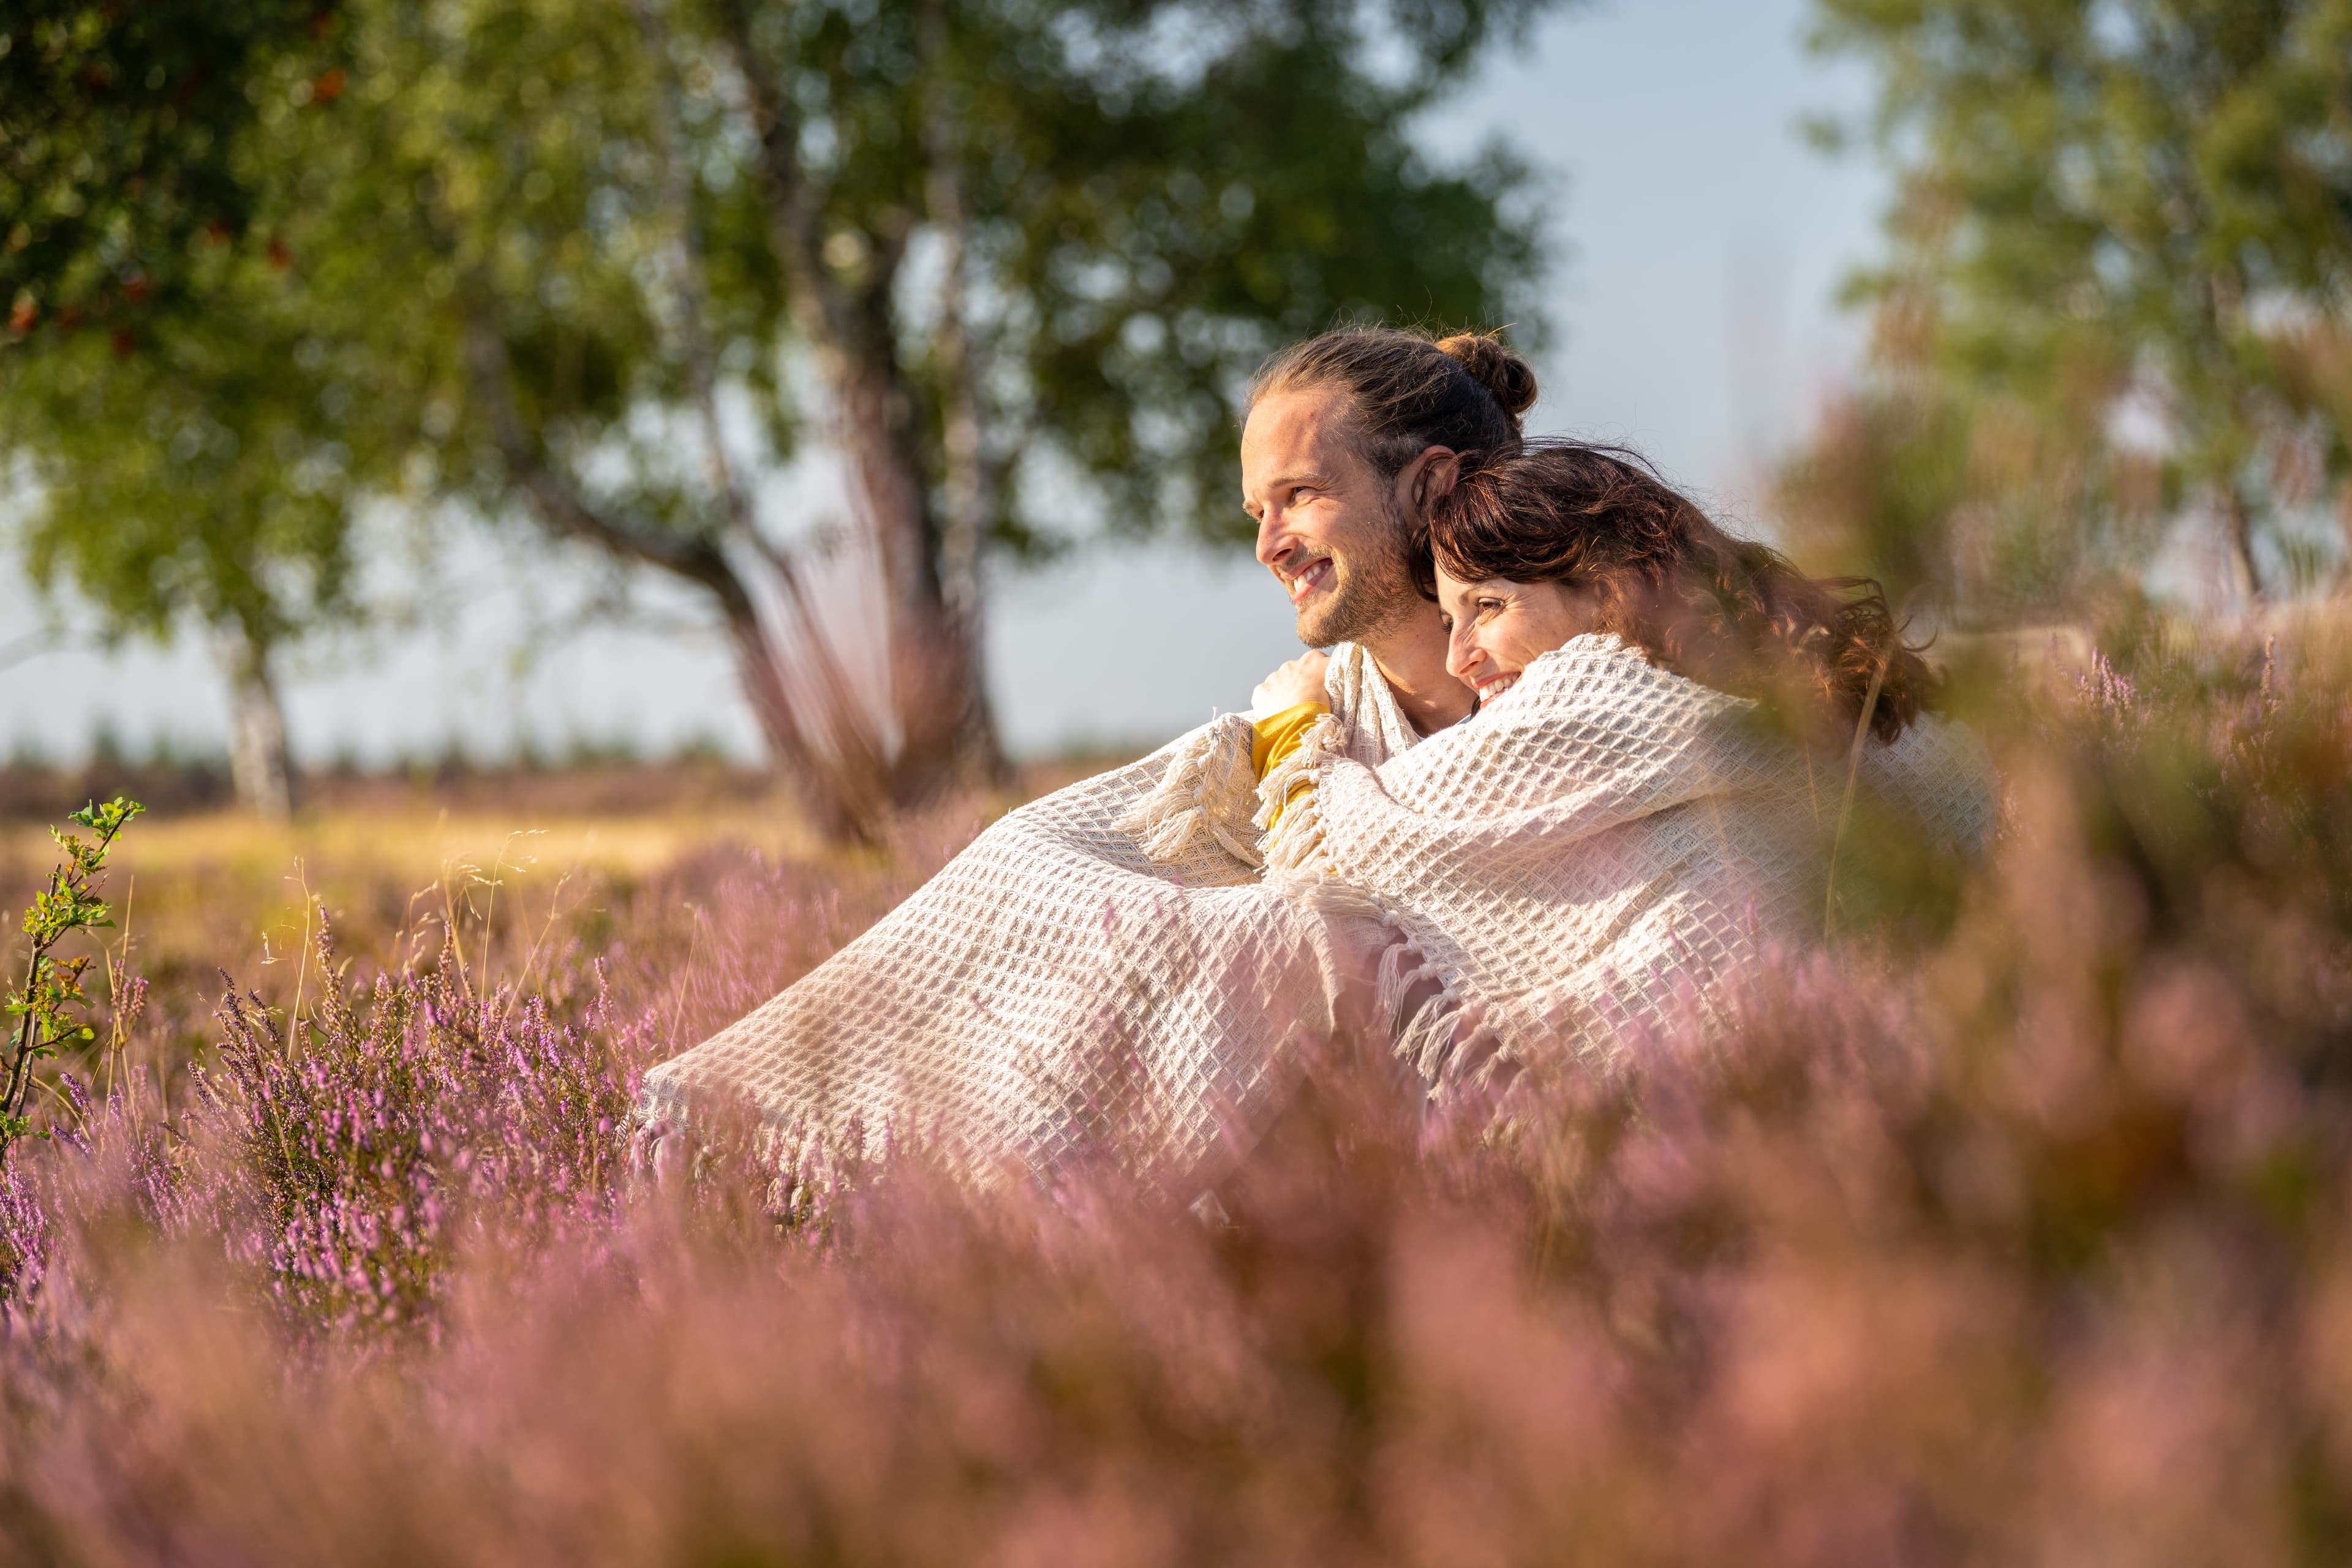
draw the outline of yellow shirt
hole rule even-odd
[[[1255,774],[1261,782],[1271,769],[1298,750],[1309,727],[1328,710],[1327,703],[1313,702],[1297,705],[1254,722],[1252,757]],[[1283,805],[1309,785],[1303,778],[1290,791]],[[1282,812],[1278,807],[1273,820],[1279,822]]]

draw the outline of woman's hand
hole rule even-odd
[[[1280,666],[1253,691],[1251,713],[1265,718],[1303,703],[1328,703],[1325,679],[1329,661],[1325,654],[1311,650]]]

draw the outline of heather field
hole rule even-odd
[[[1995,747],[2009,786],[2003,835],[1984,865],[1943,864],[1861,812],[1840,844],[1828,944],[1755,978],[1733,1039],[1630,1039],[1615,1073],[1530,1071],[1500,1100],[1425,1110],[1346,1040],[1317,1064],[1310,1100],[1221,1199],[1223,1224],[1102,1166],[1058,1189],[955,1187],[910,1152],[880,1167],[790,1162],[722,1126],[689,1158],[640,1159],[627,1119],[638,1074],[818,963],[936,868],[1009,800],[954,801],[855,858],[820,849],[755,784],[719,771],[321,783],[292,830],[242,827],[194,799],[131,823],[111,872],[118,995],[0,1178],[0,1559],[30,1563],[2192,1563],[2342,1562],[2352,1537],[2352,649],[2318,626],[2105,629],[2093,659],[2020,643],[1957,661],[1955,702]],[[0,872],[18,905],[47,866],[36,808],[69,781],[17,781]]]

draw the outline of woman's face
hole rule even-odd
[[[1449,637],[1447,668],[1452,674],[1475,689],[1483,704],[1510,689],[1529,661],[1591,628],[1596,618],[1591,598],[1560,583],[1524,583],[1497,578],[1471,582],[1454,577],[1440,562],[1436,572],[1439,608]]]

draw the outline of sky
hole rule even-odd
[[[1535,358],[1543,390],[1528,428],[1630,443],[1732,527],[1767,532],[1759,479],[1858,360],[1862,325],[1834,305],[1839,280],[1874,254],[1886,181],[1865,159],[1825,160],[1797,134],[1802,115],[1863,103],[1868,83],[1807,56],[1801,42],[1809,0],[1601,0],[1549,20],[1424,128],[1433,153],[1456,156],[1499,134],[1552,179],[1552,266],[1543,294],[1553,341]],[[299,762],[382,763],[458,749],[483,760],[583,741],[656,752],[706,743],[749,760],[759,747],[723,648],[684,592],[639,582],[634,625],[615,626],[578,613],[608,577],[598,560],[486,531],[450,537],[431,577],[445,585],[404,627],[328,642],[295,655],[285,690],[290,740]],[[1171,545],[1087,552],[1045,571],[998,574],[992,585],[988,645],[991,689],[1008,747],[1017,755],[1159,742],[1219,711],[1247,707],[1251,686],[1297,648],[1281,592],[1247,555]],[[43,614],[12,558],[0,559],[0,756],[76,760],[104,732],[138,756],[163,743],[185,755],[225,751],[227,707],[207,647],[68,648],[28,655]]]

